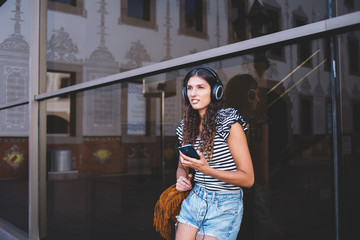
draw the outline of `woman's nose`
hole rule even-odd
[[[190,94],[191,96],[195,96],[197,93],[196,88],[195,90],[194,88],[190,90]]]

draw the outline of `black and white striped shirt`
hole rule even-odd
[[[207,159],[209,166],[215,169],[227,171],[237,171],[236,165],[230,152],[229,145],[228,147],[227,139],[230,133],[230,129],[232,124],[239,122],[243,128],[246,133],[247,130],[246,123],[236,110],[232,108],[228,108],[226,109],[222,109],[218,111],[216,119],[216,128],[217,132],[215,137],[214,144],[213,155],[211,160]],[[220,180],[204,174],[196,170],[194,181],[200,186],[209,190],[214,191],[235,190],[239,190],[240,187],[220,181]],[[182,136],[184,121],[182,120],[179,125],[176,131],[180,144],[182,144]],[[196,150],[199,146],[200,142],[200,138],[198,137],[194,146]],[[203,155],[206,157],[206,154]]]

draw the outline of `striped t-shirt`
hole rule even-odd
[[[236,165],[231,154],[227,141],[230,131],[231,125],[237,122],[242,126],[245,132],[247,132],[246,123],[243,119],[238,113],[238,111],[232,108],[228,108],[219,110],[216,119],[216,128],[217,132],[214,141],[213,155],[211,160],[207,159],[207,161],[212,168],[227,171],[237,171]],[[214,191],[237,190],[241,187],[229,184],[207,175],[204,175],[203,173],[196,170],[195,175],[194,181],[200,186],[209,190]],[[182,136],[184,121],[182,120],[179,125],[176,131],[180,144],[182,144]],[[201,138],[197,137],[194,147],[196,149],[199,147],[200,139]],[[203,155],[206,157],[206,154]]]

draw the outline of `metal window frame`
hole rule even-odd
[[[41,16],[40,7],[40,1],[32,0],[31,5],[32,10],[31,27],[30,58],[31,60],[29,64],[29,99],[28,103],[29,107],[29,172],[28,188],[29,190],[28,194],[29,208],[28,207],[29,214],[28,218],[29,220],[28,233],[29,239],[39,239],[39,231],[38,226],[39,216],[38,211],[39,207],[38,194],[39,190],[38,179],[38,161],[39,157],[38,144],[38,128],[39,130],[38,121],[38,109],[39,103],[30,97],[37,94],[38,94],[39,81],[38,80],[39,75],[40,47],[40,20]]]
[[[28,237],[32,240],[39,239],[46,234],[46,133],[46,129],[40,126],[40,122],[46,121],[46,113],[45,102],[36,101],[34,97],[40,92],[44,92],[46,88],[46,53],[47,31],[47,0],[32,0],[31,5],[31,12],[32,16],[31,29],[30,55],[29,72],[29,99],[27,103],[29,106],[29,178],[28,183],[29,209],[28,207],[29,214]]]
[[[30,65],[30,74],[29,101],[19,101],[0,105],[0,110],[8,109],[17,106],[29,104],[29,117],[30,121],[29,144],[29,239],[40,239],[40,235],[46,235],[46,223],[44,223],[44,213],[39,206],[44,203],[44,191],[46,182],[43,178],[44,164],[44,153],[46,149],[46,141],[44,137],[45,133],[39,125],[39,121],[44,110],[42,101],[64,94],[82,91],[133,79],[169,71],[220,59],[248,52],[254,49],[277,44],[286,44],[305,37],[319,37],[331,33],[339,33],[347,31],[354,27],[360,27],[360,11],[332,18],[283,31],[236,43],[177,58],[117,74],[68,87],[54,91],[45,93],[42,88],[44,80],[44,69],[46,72],[46,40],[47,0],[32,0],[32,26],[30,54],[31,58]]]

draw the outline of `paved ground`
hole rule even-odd
[[[3,240],[18,240],[18,239],[12,236],[12,235],[0,228],[0,239]]]
[[[24,232],[24,234],[19,233],[18,228],[16,231],[15,228],[17,228],[4,221],[0,218],[0,240],[22,240],[27,239],[27,237]],[[8,229],[6,230],[3,229]]]
[[[140,239],[163,240],[153,228],[153,210],[156,202],[162,191],[167,187],[158,176],[144,175],[85,175],[73,180],[67,180],[47,181],[47,236],[46,240],[95,240]],[[297,172],[286,172],[289,176],[283,176],[279,179],[287,179],[286,184],[276,184],[277,188],[271,191],[257,187],[245,193],[246,212],[238,239],[298,240],[305,239],[312,240],[332,238],[332,220],[330,190],[326,191],[329,186],[318,181],[319,185],[304,185],[303,177],[304,170]],[[0,181],[0,216],[26,232],[28,224],[28,211],[27,196],[28,186],[26,181]],[[1,231],[2,224],[0,220],[0,240],[14,240],[25,239],[11,233],[8,227],[4,227],[8,232]],[[322,181],[329,179],[328,172],[320,171],[311,173]],[[171,174],[165,182],[169,184],[175,182]],[[304,180],[311,179],[306,174]]]

